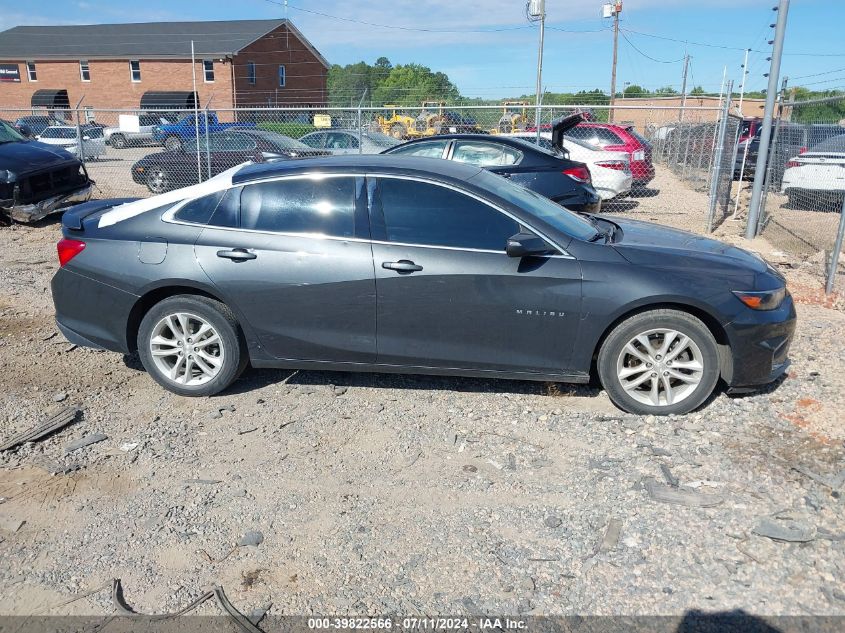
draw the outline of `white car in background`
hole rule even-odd
[[[75,126],[49,126],[35,139],[46,144],[59,146],[73,154],[85,160],[98,158],[106,153],[106,146],[102,128],[96,127],[83,127],[80,134]],[[80,135],[83,152],[79,150]]]
[[[359,142],[359,131],[354,129],[327,129],[309,133],[301,137],[299,141],[315,149],[324,149],[336,155],[349,154],[377,154],[402,142],[382,133],[365,130],[361,130]]]
[[[812,147],[807,151],[788,160],[782,180],[781,191],[788,197],[790,206],[800,206],[804,203],[811,204],[815,201],[822,202],[842,202],[842,198],[845,194],[845,133],[828,139]]]
[[[606,151],[592,144],[564,136],[563,144],[571,159],[577,161],[585,163],[588,167],[592,176],[592,185],[603,201],[626,196],[630,193],[633,182],[628,152]],[[550,132],[541,132],[540,139],[540,146],[554,153]],[[506,135],[532,142],[536,142],[536,132],[520,132]]]

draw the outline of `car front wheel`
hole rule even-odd
[[[702,321],[694,316],[678,310],[660,309],[637,314],[627,319],[614,328],[603,343],[598,358],[598,369],[601,382],[614,404],[630,413],[659,415],[684,414],[696,409],[712,394],[720,374],[718,348],[713,335]]]
[[[161,385],[168,390],[183,396],[210,396],[223,390],[238,378],[247,365],[248,355],[234,315],[226,305],[207,297],[182,295],[168,298],[153,306],[141,321],[137,343],[140,359],[147,372]]]

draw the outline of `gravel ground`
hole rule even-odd
[[[681,614],[689,610],[743,609],[754,614],[845,614],[845,419],[845,316],[839,298],[825,298],[811,269],[780,259],[762,239],[752,246],[774,258],[789,276],[800,317],[789,376],[767,391],[743,397],[715,396],[702,410],[687,416],[660,418],[624,415],[596,388],[519,382],[384,375],[251,370],[231,390],[211,399],[184,399],[165,392],[143,373],[136,359],[73,347],[54,330],[48,284],[55,267],[56,223],[0,229],[0,438],[30,427],[50,409],[77,403],[85,409],[82,419],[47,438],[0,455],[0,613],[39,614],[114,577],[121,578],[130,604],[146,612],[172,611],[200,595],[207,584],[221,584],[238,609],[269,608],[271,614],[394,613]],[[650,194],[620,206],[620,213],[696,230],[703,228],[706,199],[661,171]],[[55,610],[53,614],[106,614],[112,609],[107,590]],[[68,444],[95,434],[107,437],[67,454]],[[738,232],[726,222],[718,234],[732,240]]]

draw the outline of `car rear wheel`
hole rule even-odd
[[[172,187],[171,183],[171,179],[168,173],[160,167],[152,167],[147,171],[146,180],[146,184],[149,190],[155,194],[160,194],[166,192]]]
[[[607,337],[598,355],[598,369],[601,382],[614,404],[629,413],[661,415],[688,413],[702,404],[712,393],[720,376],[718,348],[713,335],[702,321],[687,313],[678,310],[660,309],[637,314],[620,323]]]
[[[139,356],[147,372],[167,390],[183,396],[210,396],[223,390],[238,378],[247,365],[248,355],[234,315],[227,306],[208,297],[181,295],[163,300],[147,312],[140,325],[137,343]]]
[[[116,149],[122,149],[127,146],[127,142],[125,137],[121,134],[115,134],[111,136],[110,142],[112,146]]]
[[[182,149],[182,142],[179,137],[175,136],[170,136],[166,138],[164,145],[165,149],[172,151],[177,151]]]

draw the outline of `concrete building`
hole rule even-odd
[[[61,110],[75,107],[81,100],[82,107],[134,109],[192,107],[196,98],[201,107],[210,101],[211,107],[218,110],[245,106],[323,106],[326,102],[327,61],[288,19],[193,22],[170,22],[68,26],[18,26],[0,33],[0,108]],[[192,66],[192,41],[195,62]],[[194,75],[197,89],[193,92]]]
[[[720,119],[720,107],[724,102],[717,96],[687,96],[685,103],[681,95],[663,97],[617,98],[614,119],[616,123],[634,125],[638,132],[643,133],[649,129],[676,123],[680,120],[689,123],[713,123]],[[762,117],[765,99],[744,99],[741,114],[738,107],[738,98],[735,94],[730,113],[745,117]],[[693,108],[707,108],[700,111]]]

